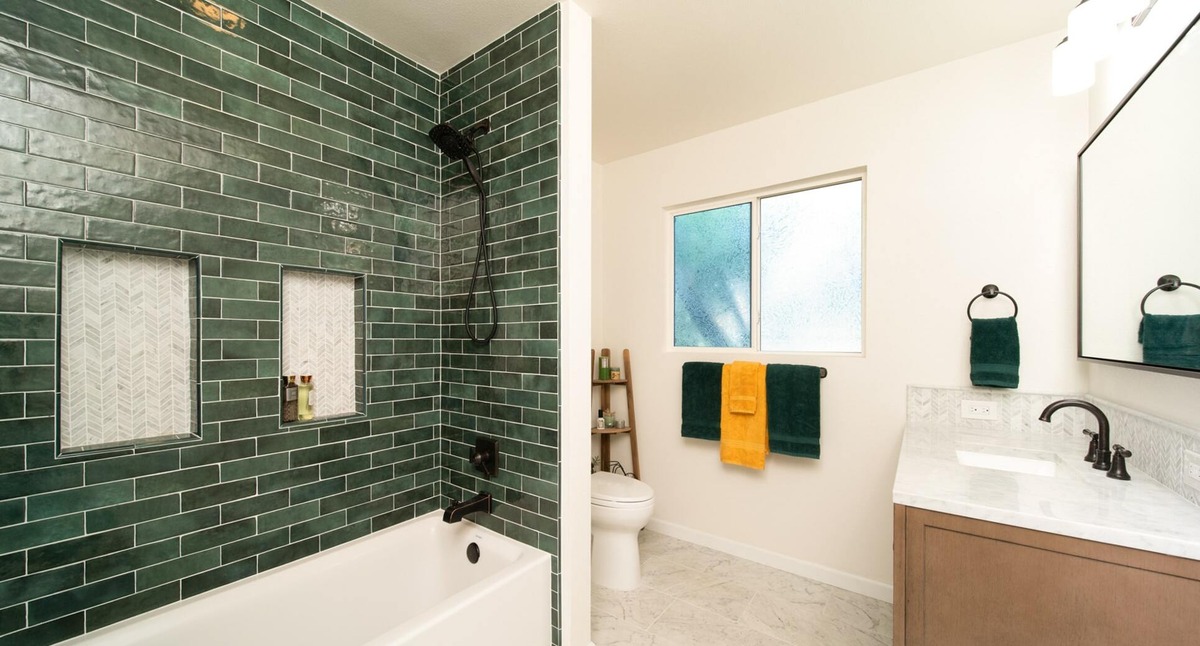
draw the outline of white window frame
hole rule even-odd
[[[752,354],[853,357],[865,357],[867,345],[866,295],[867,285],[866,267],[867,213],[867,172],[865,167],[827,174],[798,181],[745,191],[716,198],[679,204],[665,209],[666,245],[665,261],[666,269],[666,310],[664,335],[667,352],[711,354],[748,353]],[[861,180],[861,207],[860,238],[862,262],[860,304],[862,315],[862,346],[858,352],[808,351],[803,350],[769,351],[761,349],[761,306],[762,302],[761,257],[761,200],[773,197],[847,183]],[[751,208],[751,309],[751,347],[714,347],[676,346],[674,342],[675,320],[674,302],[675,258],[674,218],[678,216],[748,203]]]

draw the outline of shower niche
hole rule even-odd
[[[281,421],[283,425],[299,424],[365,414],[364,352],[365,338],[365,277],[343,273],[283,268],[281,274],[281,398]],[[289,395],[292,384],[284,385],[293,376],[296,391]],[[291,415],[294,403],[295,419]]]

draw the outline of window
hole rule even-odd
[[[819,183],[812,182],[786,192],[764,192],[736,202],[702,210],[678,213],[673,216],[674,302],[673,341],[675,347],[751,348],[769,352],[835,352],[856,353],[862,351],[863,177],[859,174]]]

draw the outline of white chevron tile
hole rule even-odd
[[[63,251],[62,312],[62,446],[70,450],[99,444],[126,443],[195,431],[195,409],[192,361],[193,295],[191,266],[187,260],[95,249],[67,248]]]
[[[313,374],[315,411],[318,417],[352,414],[357,411],[355,384],[356,345],[354,320],[355,304],[355,278],[346,275],[297,271],[284,271],[282,281],[282,368],[285,375]]]

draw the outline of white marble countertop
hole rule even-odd
[[[1165,487],[1136,468],[1136,454],[1127,461],[1132,481],[1113,480],[1082,459],[1087,447],[1087,437],[1052,434],[1000,432],[910,425],[905,431],[893,491],[894,503],[1009,525],[1154,552],[1200,560],[1200,508]],[[1016,467],[1030,472],[1001,470]]]

